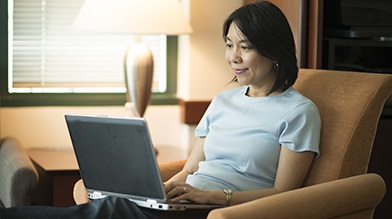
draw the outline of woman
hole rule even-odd
[[[292,86],[296,80],[298,71],[294,39],[288,23],[282,12],[273,4],[265,1],[244,6],[236,10],[228,17],[223,26],[223,35],[226,46],[226,60],[233,70],[234,75],[233,82],[238,82],[241,87],[218,94],[213,100],[196,129],[197,142],[183,170],[165,183],[165,190],[170,201],[175,202],[186,200],[202,204],[235,205],[293,189],[299,188],[303,182],[314,158],[318,156],[318,149],[320,130],[320,119],[317,107],[308,99],[296,91]],[[190,218],[190,212],[166,212],[143,209],[126,200],[111,198],[96,200],[84,205],[63,209],[45,207],[19,208],[1,212],[0,216],[16,216],[27,215],[31,218],[35,216],[57,216],[78,218],[113,217],[118,216],[132,218]],[[205,218],[208,212],[193,212],[193,218]]]
[[[318,150],[320,127],[320,119],[317,107],[308,99],[297,92],[292,86],[296,80],[298,71],[294,39],[288,23],[281,11],[274,4],[267,2],[260,2],[255,4],[247,5],[233,12],[226,20],[223,27],[223,36],[226,43],[226,60],[234,71],[234,80],[242,86],[233,90],[223,92],[215,97],[196,129],[196,134],[199,138],[183,170],[166,183],[166,189],[169,199],[176,202],[184,199],[199,203],[234,205],[293,189],[300,187]]]

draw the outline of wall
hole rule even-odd
[[[178,86],[179,90],[178,94],[179,98],[186,100],[211,100],[215,94],[233,87],[233,85],[226,85],[234,77],[232,72],[224,58],[225,44],[222,37],[222,25],[227,16],[235,9],[243,5],[243,0],[229,0],[231,1],[219,0],[210,1],[208,0],[182,0],[189,5],[189,15],[192,27],[194,32],[188,36],[180,36],[180,42],[182,45],[179,50],[179,69]],[[188,143],[186,150],[191,150],[195,139],[193,136],[195,126],[186,126],[183,131],[183,136]]]
[[[189,10],[189,16],[194,31],[192,35],[180,37],[180,51],[178,83],[178,98],[190,100],[198,99],[209,100],[217,93],[231,87],[225,85],[233,77],[224,59],[224,44],[221,34],[222,24],[227,15],[236,8],[242,5],[242,0],[183,0],[185,8]],[[116,107],[0,107],[0,137],[13,136],[19,139],[25,148],[49,148],[70,149],[71,146],[63,115],[68,113],[85,114],[101,114],[121,116],[124,110],[122,106]],[[193,133],[194,127],[185,125],[180,122],[179,107],[175,106],[149,106],[145,114],[154,144],[159,148],[172,148],[177,150],[181,157],[189,151],[193,142]]]
[[[20,140],[26,148],[38,147],[43,148],[55,148],[62,149],[71,147],[67,129],[64,118],[64,114],[81,114],[100,115],[123,116],[124,112],[124,107],[117,107],[6,107],[1,109],[1,136],[15,136]],[[180,128],[180,123],[178,117],[178,106],[162,106],[158,107],[152,106],[146,110],[145,118],[151,127],[151,133],[154,137],[154,140],[159,142],[160,145],[175,145],[179,143],[176,140],[176,133],[178,133]],[[166,134],[160,132],[159,127],[162,124],[166,124]]]
[[[230,88],[227,84],[232,78],[233,74],[229,66],[224,59],[225,43],[222,36],[222,25],[228,15],[234,10],[244,3],[240,0],[233,0],[227,1],[221,0],[217,1],[199,0],[191,0],[190,14],[191,22],[194,32],[190,37],[190,51],[189,56],[190,60],[189,69],[188,87],[183,89],[186,93],[180,94],[182,99],[191,100],[210,100],[217,93]]]

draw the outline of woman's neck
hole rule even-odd
[[[280,89],[268,94],[270,92],[271,86],[266,86],[258,88],[254,88],[256,87],[249,85],[245,95],[249,97],[264,97],[268,95],[269,96],[273,96],[279,94],[284,92]]]

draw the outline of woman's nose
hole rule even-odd
[[[234,49],[234,51],[233,49],[230,55],[230,61],[236,63],[242,62],[241,61],[241,57],[238,51],[239,50]]]

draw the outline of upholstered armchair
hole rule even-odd
[[[243,219],[270,218],[372,218],[375,208],[381,201],[386,191],[384,180],[379,175],[367,173],[367,169],[379,118],[386,100],[392,94],[392,75],[324,70],[301,69],[294,87],[304,95],[311,99],[318,107],[320,111],[322,122],[320,149],[321,156],[314,161],[302,188],[263,198],[239,205],[214,210],[210,212],[208,219],[225,218],[239,218]],[[167,164],[160,165],[161,175],[164,181],[168,179],[183,167],[185,161],[178,161]],[[86,193],[82,181],[78,181],[74,189],[74,198],[77,203],[82,203],[87,201]]]
[[[31,205],[31,196],[38,183],[38,173],[26,152],[15,138],[8,137],[0,140],[0,207],[14,207],[26,205]]]

